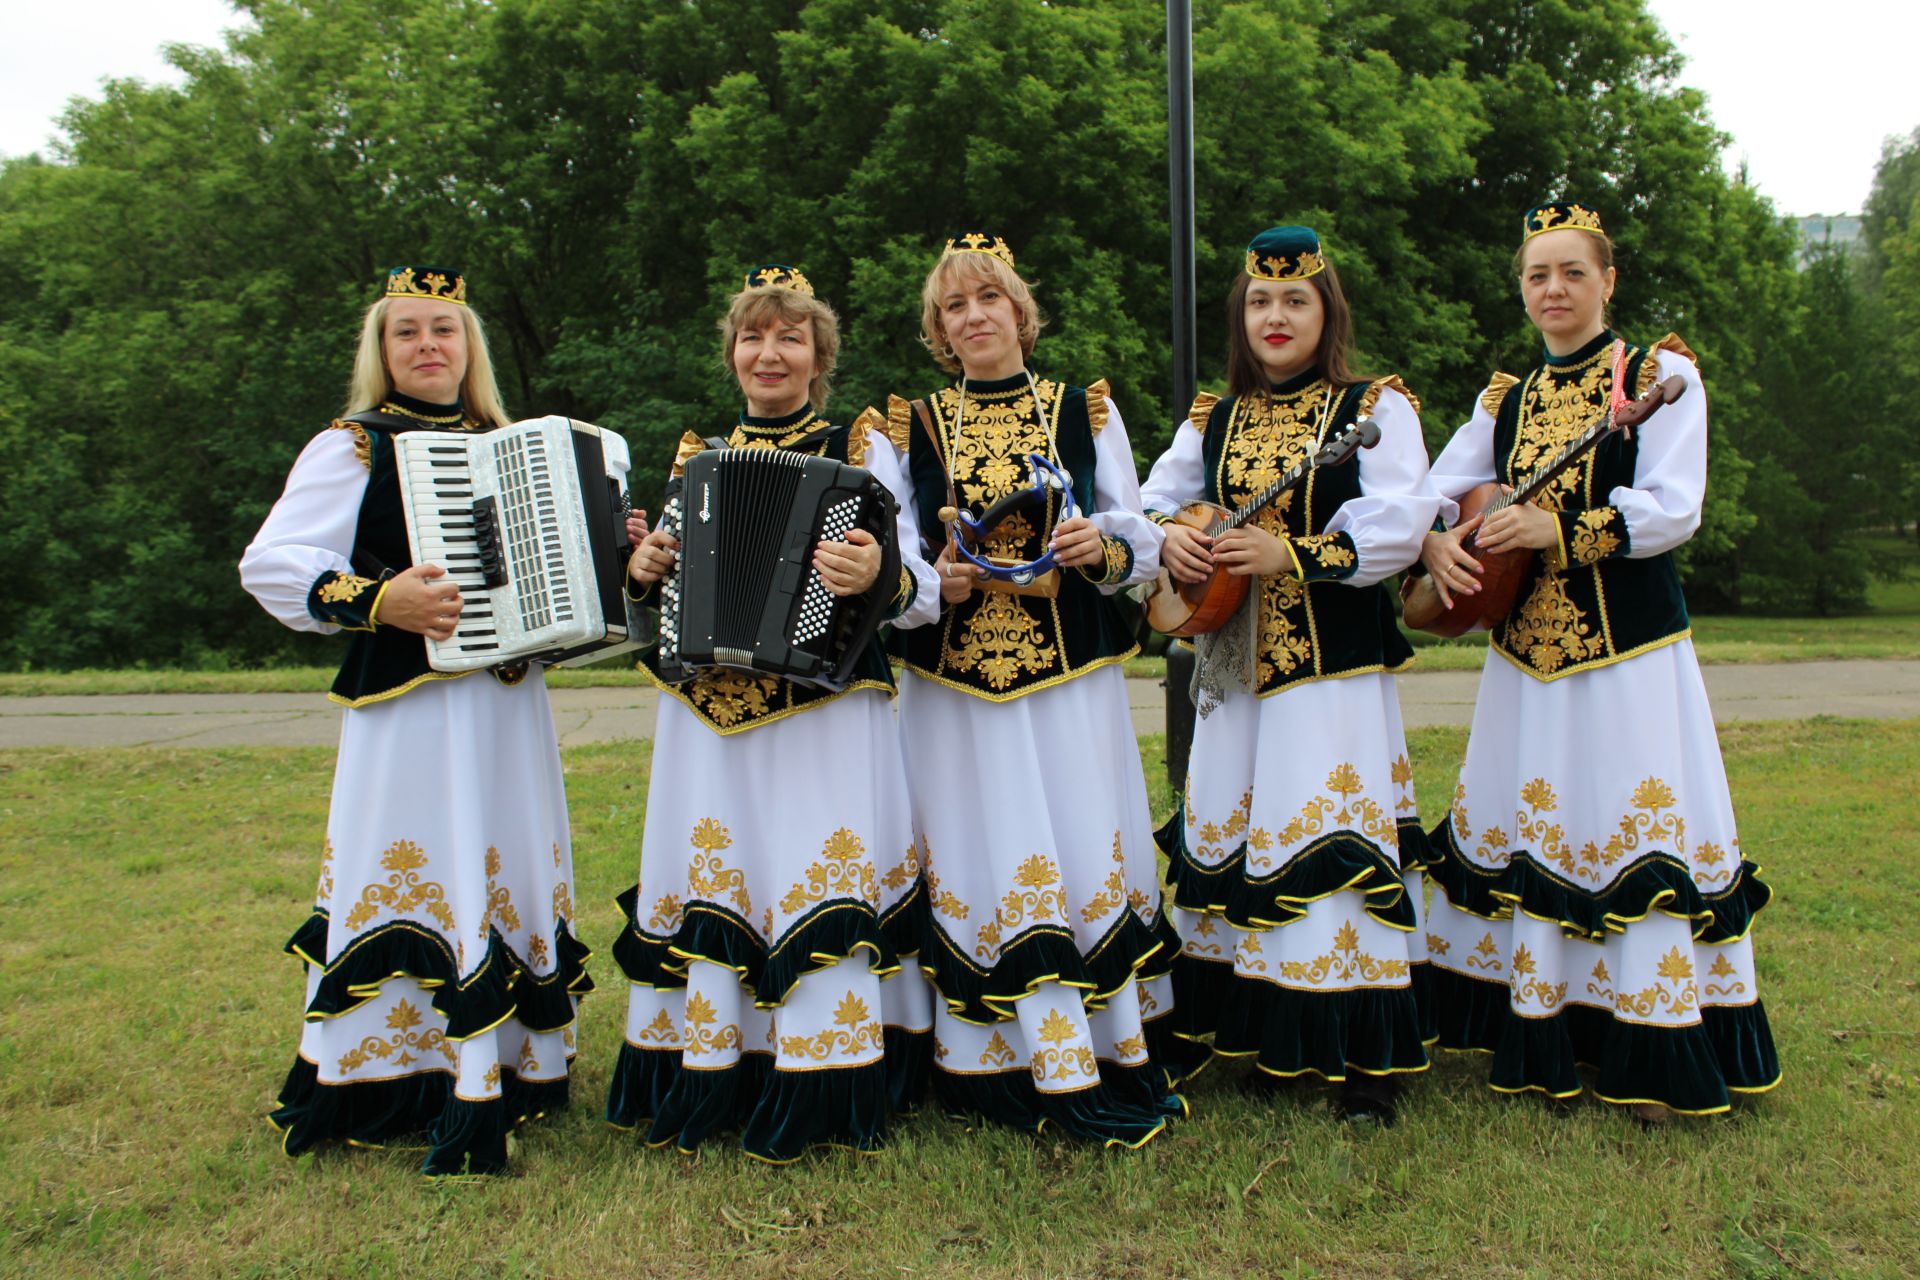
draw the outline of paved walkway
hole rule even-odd
[[[0,748],[123,746],[333,746],[338,740],[340,711],[319,694],[199,694],[100,696],[0,697]],[[1815,716],[1920,717],[1920,660],[1856,660],[1758,665],[1710,665],[1703,669],[1717,720],[1798,719]],[[658,694],[643,688],[554,689],[550,694],[562,745],[651,737]],[[1469,724],[1479,672],[1415,672],[1401,677],[1399,685],[1404,718],[1409,726]],[[1149,734],[1164,731],[1163,689],[1156,679],[1127,680],[1136,731]]]

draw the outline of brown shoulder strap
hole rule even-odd
[[[933,426],[929,403],[924,399],[917,399],[911,402],[913,410],[934,453],[934,457],[939,463],[947,483],[947,506],[958,509],[957,495],[951,470]]]

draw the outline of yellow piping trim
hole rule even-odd
[[[378,611],[386,593],[394,579],[388,578],[380,583],[374,600],[370,606],[368,612],[369,630],[378,630]]]
[[[791,705],[777,712],[725,728],[716,727],[708,717],[702,714],[679,688],[662,680],[652,670],[642,667],[657,690],[685,706],[709,730],[719,736],[729,736],[768,724],[834,702],[848,694],[865,689],[883,690],[890,700],[896,691],[886,682],[874,680],[860,680],[835,693],[797,705]]]
[[[475,674],[484,668],[471,671],[457,672],[430,671],[417,676],[392,689],[353,699],[349,699],[330,691],[327,695],[329,701],[349,709],[356,709],[401,696],[427,681],[456,679]]]
[[[1366,674],[1397,674],[1414,666],[1417,660],[1415,656],[1411,656],[1398,665],[1374,664],[1344,669],[1339,671],[1302,676],[1255,695],[1258,699],[1264,699],[1305,684]]]
[[[930,672],[909,662],[902,662],[903,668],[923,680],[977,697],[984,701],[1000,703],[1009,702],[1033,692],[1059,684],[1086,674],[1098,668],[1125,662],[1141,652],[1136,643],[1121,654],[1096,659],[1080,667],[1024,686],[1006,694],[990,694]]]
[[[1682,630],[1646,643],[1627,651],[1584,662],[1551,674],[1542,674],[1525,665],[1522,661],[1501,647],[1496,636],[1490,638],[1489,649],[1504,658],[1525,673],[1544,684],[1570,675],[1622,662],[1658,648],[1665,647],[1692,636],[1691,626]]]

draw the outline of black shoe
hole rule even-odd
[[[1400,1087],[1392,1077],[1367,1075],[1355,1072],[1342,1084],[1338,1109],[1342,1118],[1349,1121],[1369,1121],[1390,1128],[1397,1119],[1396,1103]]]

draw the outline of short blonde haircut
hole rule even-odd
[[[1026,282],[999,258],[986,252],[966,251],[945,255],[929,273],[922,290],[922,341],[942,369],[957,374],[964,368],[948,340],[941,319],[940,301],[956,278],[997,285],[1013,302],[1019,317],[1017,333],[1023,356],[1030,358],[1046,319]]]
[[[810,327],[815,347],[815,370],[808,387],[810,405],[817,412],[825,411],[839,348],[838,316],[829,305],[818,299],[781,286],[764,286],[747,289],[735,295],[719,325],[722,336],[721,362],[729,377],[738,380],[733,361],[733,352],[739,333],[757,331],[776,321],[796,327],[804,322]]]
[[[369,306],[363,318],[345,412],[346,416],[376,408],[395,391],[385,358],[383,333],[391,299],[384,296]],[[461,386],[461,403],[467,414],[483,424],[502,427],[511,421],[501,401],[481,320],[469,305],[459,305],[467,351],[467,370]]]

